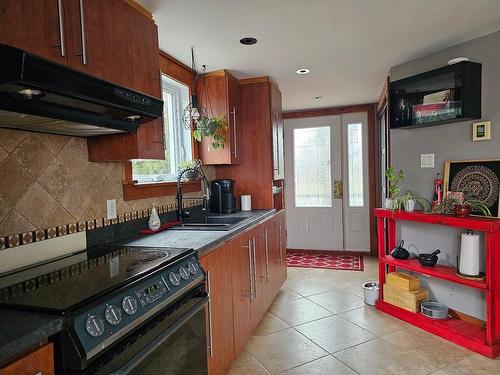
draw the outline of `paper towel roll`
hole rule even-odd
[[[244,211],[251,211],[251,195],[241,195],[241,210]]]
[[[461,235],[461,245],[459,267],[459,272],[465,275],[473,276],[477,276],[480,272],[479,257],[479,240],[480,236],[470,231]]]

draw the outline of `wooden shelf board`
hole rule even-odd
[[[390,255],[387,255],[383,257],[379,257],[379,261],[389,265],[410,271],[416,272],[428,276],[435,277],[470,287],[483,290],[487,290],[488,288],[487,280],[481,281],[466,279],[456,275],[456,271],[454,267],[446,266],[437,264],[433,267],[423,267],[417,259],[400,260],[396,259]]]
[[[449,318],[442,320],[434,320],[426,317],[419,313],[414,313],[382,301],[377,301],[376,306],[377,309],[407,322],[429,332],[437,335],[446,339],[490,358],[494,358],[500,354],[500,343],[489,345],[486,342],[486,329],[462,320],[453,318]]]
[[[500,220],[496,218],[489,218],[473,217],[461,218],[451,215],[424,213],[420,211],[409,212],[396,210],[393,211],[385,209],[377,208],[373,210],[373,216],[378,217],[399,220],[414,221],[428,224],[443,225],[462,228],[482,231],[487,232],[491,232],[500,230]]]

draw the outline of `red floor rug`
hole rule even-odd
[[[363,257],[358,255],[351,255],[333,254],[317,252],[287,252],[287,266],[290,267],[315,268],[341,270],[360,271],[364,271]]]

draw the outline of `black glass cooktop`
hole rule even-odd
[[[29,310],[35,310],[62,313],[78,307],[102,295],[129,283],[170,263],[194,251],[189,249],[169,248],[123,247],[101,247],[63,257],[56,260],[8,274],[0,275],[0,287],[1,295],[0,306],[13,307]]]

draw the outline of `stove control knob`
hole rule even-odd
[[[112,325],[117,325],[121,322],[122,318],[122,313],[121,311],[118,307],[111,305],[105,309],[105,317],[107,322]]]
[[[89,334],[93,337],[98,337],[102,335],[104,331],[104,327],[105,327],[104,321],[100,316],[96,315],[89,315],[87,319],[86,320],[86,329]]]
[[[138,304],[136,299],[130,296],[125,296],[122,301],[122,307],[126,314],[132,315],[136,313],[138,308]]]
[[[169,275],[169,280],[174,286],[178,286],[180,283],[181,278],[180,278],[179,274],[175,273],[176,272],[171,272]]]
[[[197,264],[193,262],[188,262],[188,268],[191,273],[191,274],[195,275],[197,272],[199,268]]]
[[[185,268],[184,267],[180,267],[179,269],[179,273],[183,280],[188,280],[190,276],[190,272]]]

